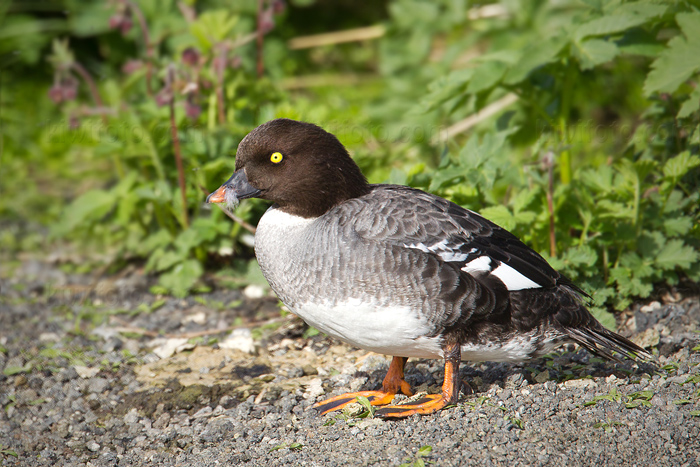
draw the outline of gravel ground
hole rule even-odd
[[[351,390],[378,388],[388,366],[388,358],[348,347],[311,331],[294,315],[281,316],[277,301],[257,285],[240,290],[215,286],[212,291],[182,300],[148,294],[149,279],[136,269],[96,282],[89,276],[66,273],[56,265],[28,260],[0,267],[0,461],[6,466],[123,466],[308,465],[312,466],[379,465],[532,465],[700,466],[700,302],[695,294],[666,294],[657,301],[634,306],[622,317],[621,332],[656,351],[661,368],[604,362],[570,346],[553,355],[520,365],[498,363],[462,364],[462,374],[476,392],[462,396],[457,406],[430,416],[415,416],[398,422],[358,417],[351,411],[321,417],[309,406],[327,396]],[[419,391],[438,392],[442,379],[441,362],[410,359],[406,380]]]

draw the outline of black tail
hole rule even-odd
[[[648,352],[626,338],[618,334],[608,330],[595,321],[592,326],[588,327],[576,328],[565,327],[563,330],[572,340],[594,354],[607,359],[621,363],[621,360],[615,356],[612,352],[616,352],[630,359],[649,363],[653,361],[653,356]]]

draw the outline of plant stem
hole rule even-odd
[[[264,0],[258,0],[257,23],[257,74],[259,78],[263,76],[264,71],[263,56],[263,40],[264,34],[262,21],[264,13]]]
[[[182,219],[184,227],[189,227],[189,223],[187,207],[186,186],[185,181],[184,170],[182,160],[180,143],[175,118],[175,101],[174,96],[170,100],[169,104],[170,114],[170,122],[173,145],[173,149],[178,173],[178,179],[182,200]],[[174,70],[171,65],[168,71],[168,79],[171,86],[174,81]]]
[[[224,79],[225,63],[227,59],[228,52],[228,48],[222,44],[219,51],[219,60],[222,64],[216,68],[216,89],[217,103],[218,123],[223,126],[225,122],[225,108],[224,93],[223,89],[224,85]]]
[[[152,94],[152,84],[151,86],[152,71],[153,45],[150,40],[150,35],[148,25],[142,12],[138,5],[133,0],[124,0],[125,2],[134,13],[137,18],[141,29],[146,50],[146,55],[147,59],[146,64],[146,76],[147,92],[150,97]]]
[[[96,84],[94,80],[90,74],[84,66],[80,63],[74,60],[71,64],[71,68],[76,71],[87,84],[91,94],[96,106],[102,109],[104,106],[101,98]],[[104,124],[107,125],[108,121],[106,115],[103,113],[101,117]]]
[[[563,184],[570,184],[572,177],[570,143],[571,143],[568,126],[568,120],[571,106],[573,74],[574,70],[573,66],[570,62],[566,64],[564,84],[562,91],[562,100],[559,118],[559,126],[560,136],[563,147],[559,159],[560,179]]]
[[[553,178],[554,155],[550,152],[548,152],[544,160],[545,165],[547,169],[548,181],[548,187],[546,195],[549,223],[550,256],[555,258],[556,254],[555,220],[554,217],[553,197],[554,185]]]

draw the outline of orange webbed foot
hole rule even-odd
[[[322,414],[341,409],[352,403],[357,402],[357,397],[365,397],[373,405],[385,405],[389,404],[393,401],[394,397],[399,391],[408,396],[413,395],[410,386],[404,379],[404,368],[407,358],[403,357],[393,357],[387,374],[384,380],[381,391],[364,391],[347,393],[332,397],[323,401],[316,403],[313,407],[321,411]]]
[[[325,414],[337,410],[341,410],[351,403],[357,402],[357,397],[365,397],[373,405],[385,405],[391,403],[397,393],[391,393],[380,391],[361,391],[359,392],[355,392],[347,393],[332,397],[317,403],[313,407],[321,411],[321,414]]]
[[[405,404],[395,405],[389,405],[376,410],[375,416],[382,418],[405,418],[415,414],[419,414],[423,415],[435,413],[448,405],[452,404],[452,398],[447,398],[442,394],[429,394],[414,402]]]
[[[459,367],[460,359],[460,347],[456,344],[448,344],[444,346],[445,360],[445,369],[444,380],[441,394],[430,394],[423,397],[417,401],[398,405],[390,405],[380,408],[375,412],[375,416],[383,418],[404,418],[416,414],[420,414],[425,415],[434,413],[456,402],[458,398],[460,389]]]

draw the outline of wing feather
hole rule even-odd
[[[527,246],[514,235],[478,214],[439,197],[413,188],[393,185],[374,185],[372,192],[352,202],[355,233],[368,240],[387,242],[397,246],[419,250],[439,257],[443,262],[458,264],[461,269],[471,275],[486,273],[499,278],[510,291],[532,288],[552,288],[563,284],[581,294],[586,294],[564,276],[552,268],[542,256]]]

